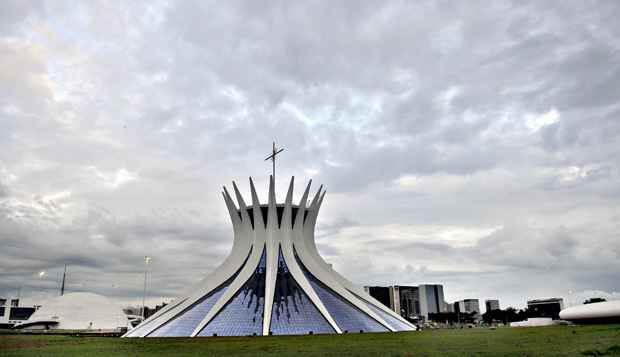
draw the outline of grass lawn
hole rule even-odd
[[[529,328],[470,329],[456,330],[426,330],[420,332],[334,335],[249,337],[169,338],[152,338],[142,339],[132,338],[55,336],[43,335],[0,335],[0,356],[220,356],[435,356],[595,356],[620,355],[620,325],[595,325],[591,326],[564,326]]]

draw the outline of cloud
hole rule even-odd
[[[531,115],[526,118],[526,125],[529,129],[533,131],[537,131],[546,126],[556,123],[560,120],[560,115],[557,110],[554,108],[549,111],[543,114],[539,115]]]
[[[619,93],[620,6],[612,2],[596,4],[498,1],[483,5],[433,3],[265,3],[258,6],[242,2],[87,3],[3,1],[0,5],[0,162],[0,294],[12,294],[23,284],[23,295],[36,300],[55,293],[54,273],[70,262],[73,288],[108,294],[128,303],[140,298],[144,255],[153,256],[151,302],[172,298],[177,288],[199,280],[223,260],[231,245],[231,228],[218,190],[233,179],[247,192],[247,176],[255,177],[260,197],[265,197],[270,164],[263,161],[273,140],[286,149],[277,163],[278,187],[287,176],[297,175],[297,199],[308,174],[329,190],[319,220],[318,248],[336,268],[358,283],[444,283],[448,299],[496,297],[518,306],[529,297],[566,296],[567,291],[615,291],[613,273],[620,250],[616,242],[619,200],[617,149],[620,144]],[[36,279],[35,272],[46,269],[48,279]]]
[[[109,173],[107,174],[102,172],[94,166],[87,166],[86,171],[90,173],[104,186],[111,189],[116,189],[130,182],[134,181],[138,179],[138,175],[129,171],[124,168],[117,169],[114,173]]]

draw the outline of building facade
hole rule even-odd
[[[560,311],[564,308],[562,298],[552,298],[548,299],[541,299],[531,300],[527,301],[528,314],[528,318],[534,318],[545,317],[555,319],[559,319],[559,315]]]
[[[364,289],[367,293],[385,306],[395,311],[394,296],[392,287],[374,286],[365,286]]]
[[[386,287],[366,286],[365,290],[376,299],[380,301],[387,307],[398,313],[404,318],[413,323],[417,323],[421,321],[427,321],[430,314],[440,313],[454,311],[444,300],[443,286],[435,284],[425,284],[417,286],[406,286],[398,285]]]
[[[425,284],[418,286],[419,292],[419,301],[420,310],[419,312],[420,316],[427,320],[429,319],[429,314],[433,313],[437,313],[444,312],[447,310],[445,305],[443,289],[443,285],[437,285]]]
[[[465,299],[457,302],[458,307],[458,311],[459,313],[463,313],[474,314],[474,316],[475,320],[479,320],[481,316],[480,311],[479,299]]]
[[[419,288],[415,286],[398,286],[399,295],[398,293],[399,300],[400,310],[396,311],[403,317],[409,321],[414,322],[418,322],[420,315],[420,301]]]
[[[488,312],[496,310],[500,310],[500,307],[499,300],[495,299],[487,299],[486,301],[485,299],[485,304],[486,312]]]
[[[386,287],[370,286],[364,287],[367,292],[375,298],[410,322],[415,323],[428,320],[430,314],[445,312],[451,311],[444,299],[443,290],[443,285],[432,284],[426,284],[418,286],[406,286],[398,285]]]
[[[8,298],[0,297],[0,328],[9,328],[26,320],[36,311],[36,307],[29,307],[19,306],[20,302],[18,298]]]
[[[415,326],[339,274],[327,264],[319,254],[314,241],[314,231],[319,210],[325,196],[321,186],[308,206],[310,182],[306,187],[298,206],[292,203],[294,182],[291,178],[284,203],[276,203],[274,179],[270,178],[267,204],[260,204],[252,179],[250,183],[252,206],[247,206],[234,181],[235,204],[227,189],[222,192],[233,226],[234,239],[231,253],[221,266],[199,284],[156,313],[127,333],[125,337],[222,336],[272,335],[407,331],[415,330]]]
[[[446,307],[446,311],[444,312],[451,313],[455,313],[454,304],[452,303],[446,303],[445,305]]]

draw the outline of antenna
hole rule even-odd
[[[64,270],[62,278],[61,288],[60,292],[60,296],[62,296],[64,295],[65,285],[66,274],[67,268],[67,264],[64,265]]]

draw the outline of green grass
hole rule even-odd
[[[122,339],[118,338],[33,335],[0,335],[0,356],[207,356],[414,356],[620,356],[620,325],[597,325],[593,326],[564,326],[529,328],[470,329],[456,330],[427,330],[419,332],[399,333],[295,336],[245,337],[174,338]]]

